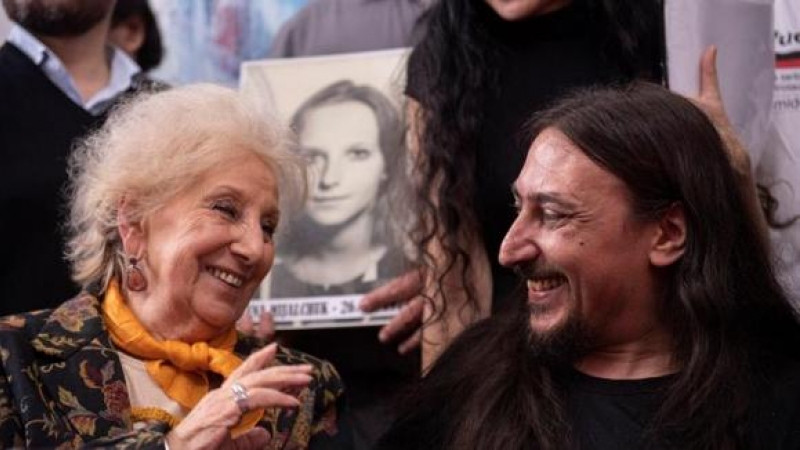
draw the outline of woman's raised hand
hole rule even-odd
[[[256,427],[234,438],[231,437],[231,429],[238,424],[243,415],[250,410],[275,407],[289,408],[298,407],[300,403],[296,397],[281,390],[294,390],[307,386],[312,378],[311,374],[313,369],[311,365],[268,366],[274,359],[277,348],[277,344],[270,344],[247,358],[225,381],[219,388],[209,391],[183,420],[167,435],[167,442],[172,449],[190,448],[205,449],[229,448],[238,449],[263,448],[272,438],[264,428]]]

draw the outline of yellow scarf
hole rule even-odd
[[[207,343],[201,342],[190,344],[180,341],[159,341],[148,333],[125,303],[116,280],[111,280],[101,306],[104,320],[112,341],[121,350],[144,361],[148,373],[169,398],[174,400],[187,410],[191,410],[209,390],[209,384],[206,372],[210,371],[227,378],[243,361],[232,352],[238,338],[234,328],[224,335]],[[238,425],[231,432],[235,436],[250,429],[263,417],[264,409],[256,409],[244,414]]]

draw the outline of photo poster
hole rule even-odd
[[[750,154],[752,163],[756,167],[764,151],[769,133],[772,96],[775,78],[773,44],[773,0],[664,0],[666,55],[666,69],[669,89],[691,98],[696,97],[699,91],[700,58],[704,50],[712,44],[718,48],[717,69],[723,102],[727,113],[740,138]]]
[[[240,90],[267,113],[271,113],[294,131],[292,150],[299,152],[308,161],[309,177],[307,199],[299,210],[283,216],[276,239],[276,261],[248,308],[255,321],[266,309],[273,314],[277,330],[375,326],[385,324],[397,313],[399,305],[365,315],[358,307],[362,295],[409,270],[407,234],[410,208],[403,206],[408,181],[404,135],[403,91],[408,48],[382,51],[300,58],[253,61],[243,63]]]

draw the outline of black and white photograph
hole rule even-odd
[[[398,210],[406,182],[404,132],[400,100],[404,50],[347,55],[251,62],[242,67],[242,91],[287,124],[294,133],[293,148],[308,162],[309,176],[307,196],[301,209],[286,217],[277,236],[277,256],[274,268],[250,308],[269,308],[279,328],[296,328],[377,325],[389,319],[395,310],[390,309],[366,315],[358,310],[357,303],[361,296],[407,270],[408,260],[402,236],[408,215]]]

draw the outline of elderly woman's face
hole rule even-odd
[[[385,178],[385,162],[379,143],[380,130],[374,112],[367,106],[355,100],[343,103],[322,106],[307,113],[299,138],[303,151],[311,159],[311,193],[305,213],[320,225],[335,225],[343,223],[364,212],[370,210],[378,196],[381,184]]]
[[[189,188],[157,211],[145,221],[144,230],[145,259],[147,268],[150,296],[168,303],[177,316],[198,320],[212,328],[227,329],[239,318],[256,288],[272,266],[274,255],[272,235],[279,217],[277,183],[270,169],[256,156],[248,154],[232,158],[208,172]]]

